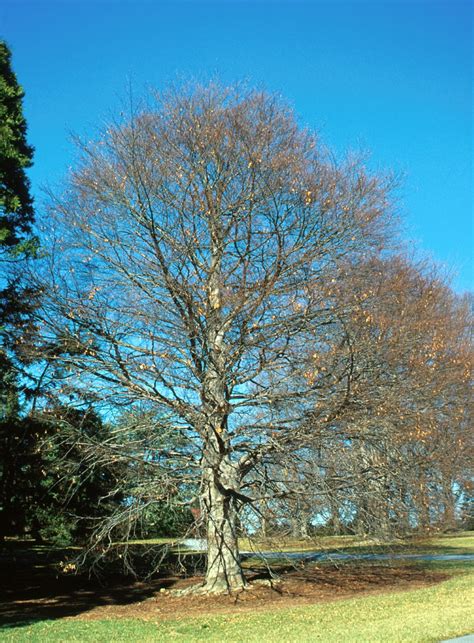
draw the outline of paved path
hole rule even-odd
[[[378,553],[357,554],[330,552],[304,551],[298,552],[293,551],[289,552],[255,552],[245,551],[240,553],[244,557],[249,557],[253,556],[268,560],[285,558],[291,560],[320,561],[355,560],[414,560],[437,561],[465,561],[474,560],[474,554],[398,554],[394,553],[376,554]]]
[[[441,642],[442,643],[453,643],[457,642],[462,643],[474,643],[474,634],[471,634],[453,639],[446,640]]]

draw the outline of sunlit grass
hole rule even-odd
[[[172,538],[153,538],[151,539],[131,539],[124,543],[115,543],[117,544],[140,545],[168,545],[170,546],[177,545],[180,539]]]
[[[277,537],[264,539],[258,538],[239,538],[240,551],[275,551],[279,552],[308,551],[359,553],[399,553],[403,552],[417,554],[449,554],[474,553],[474,531],[428,537],[414,537],[403,540],[396,540],[387,543],[379,539],[349,535],[333,536],[316,536],[309,539],[300,539],[288,537]],[[171,552],[184,554],[193,552],[180,544],[179,539],[174,538],[154,538],[152,539],[130,540],[127,544],[131,546],[168,546]]]
[[[474,531],[466,531],[463,532],[431,538],[428,542],[433,546],[445,547],[446,549],[459,548],[466,549],[466,551],[474,552]]]
[[[352,553],[366,553],[401,552],[421,554],[449,554],[474,553],[474,531],[451,534],[445,534],[433,537],[414,537],[403,540],[396,540],[387,543],[381,540],[348,535],[344,536],[316,536],[310,539],[283,538],[253,539],[241,538],[239,547],[244,551],[279,551],[283,552],[300,551],[319,551],[323,552],[334,551]]]

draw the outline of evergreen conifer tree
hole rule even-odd
[[[24,170],[32,165],[33,149],[27,142],[26,134],[27,128],[23,112],[23,89],[18,83],[11,66],[11,53],[6,43],[0,40],[0,243],[3,251],[8,250],[10,254],[18,254],[28,249],[32,245],[29,236],[34,216],[34,212],[29,181]]]
[[[36,241],[31,232],[34,216],[33,202],[30,192],[30,184],[25,171],[32,163],[33,149],[27,142],[27,127],[23,112],[23,90],[17,81],[11,65],[11,53],[5,41],[0,41],[0,524],[0,537],[13,531],[17,531],[23,523],[22,494],[18,491],[24,486],[18,478],[23,470],[24,459],[29,457],[33,438],[20,414],[19,373],[21,369],[21,349],[31,322],[29,318],[33,297],[23,283],[21,265],[27,256],[35,253]]]

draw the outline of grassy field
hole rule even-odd
[[[436,584],[404,590],[383,591],[363,594],[346,599],[328,601],[293,607],[281,605],[275,610],[270,603],[263,608],[240,611],[229,609],[224,613],[201,613],[190,617],[185,608],[178,609],[171,617],[163,618],[151,610],[145,620],[134,618],[117,618],[112,609],[110,617],[88,620],[86,613],[70,618],[31,619],[7,625],[0,629],[0,641],[34,641],[44,643],[51,641],[164,641],[314,641],[346,643],[359,642],[408,642],[412,643],[434,641],[474,632],[474,562],[427,562],[422,564],[423,569],[447,574],[446,579]],[[474,532],[409,543],[411,552],[415,546],[420,551],[470,553],[474,552]],[[334,549],[334,539],[325,541],[328,549]],[[347,549],[347,541],[343,548],[341,541],[337,540],[337,550]]]
[[[356,536],[322,536],[304,540],[289,538],[284,540],[278,539],[269,539],[265,541],[252,541],[248,539],[241,539],[240,546],[242,550],[276,550],[284,552],[299,551],[322,551],[327,552],[332,551],[352,553],[365,553],[402,552],[424,554],[474,553],[474,532],[459,532],[461,533],[445,534],[429,538],[424,537],[395,541],[387,544],[374,539],[361,538]]]
[[[463,532],[451,534],[444,534],[437,537],[425,538],[413,538],[403,541],[397,541],[387,544],[377,540],[348,535],[338,536],[317,536],[311,539],[281,538],[269,538],[264,541],[256,539],[241,538],[239,542],[241,551],[314,551],[341,551],[355,553],[400,551],[423,554],[462,553],[474,553],[474,532]],[[175,549],[179,549],[179,543],[169,538],[157,538],[146,540],[135,540],[129,541],[129,545],[168,545]]]

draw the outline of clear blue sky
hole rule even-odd
[[[225,81],[244,80],[282,94],[293,104],[302,121],[318,130],[325,141],[339,153],[350,147],[371,150],[373,167],[391,168],[406,173],[401,195],[407,234],[424,251],[456,273],[453,283],[458,292],[472,288],[473,201],[472,170],[472,6],[471,0],[378,1],[369,0],[297,1],[199,1],[37,0],[2,0],[0,7],[0,35],[11,45],[16,73],[26,92],[25,107],[31,143],[36,147],[35,165],[30,174],[35,196],[45,182],[57,183],[73,160],[73,149],[68,139],[69,131],[85,134],[102,123],[109,113],[117,110],[130,78],[138,93],[148,84],[160,87],[179,76],[207,79],[215,74]]]

